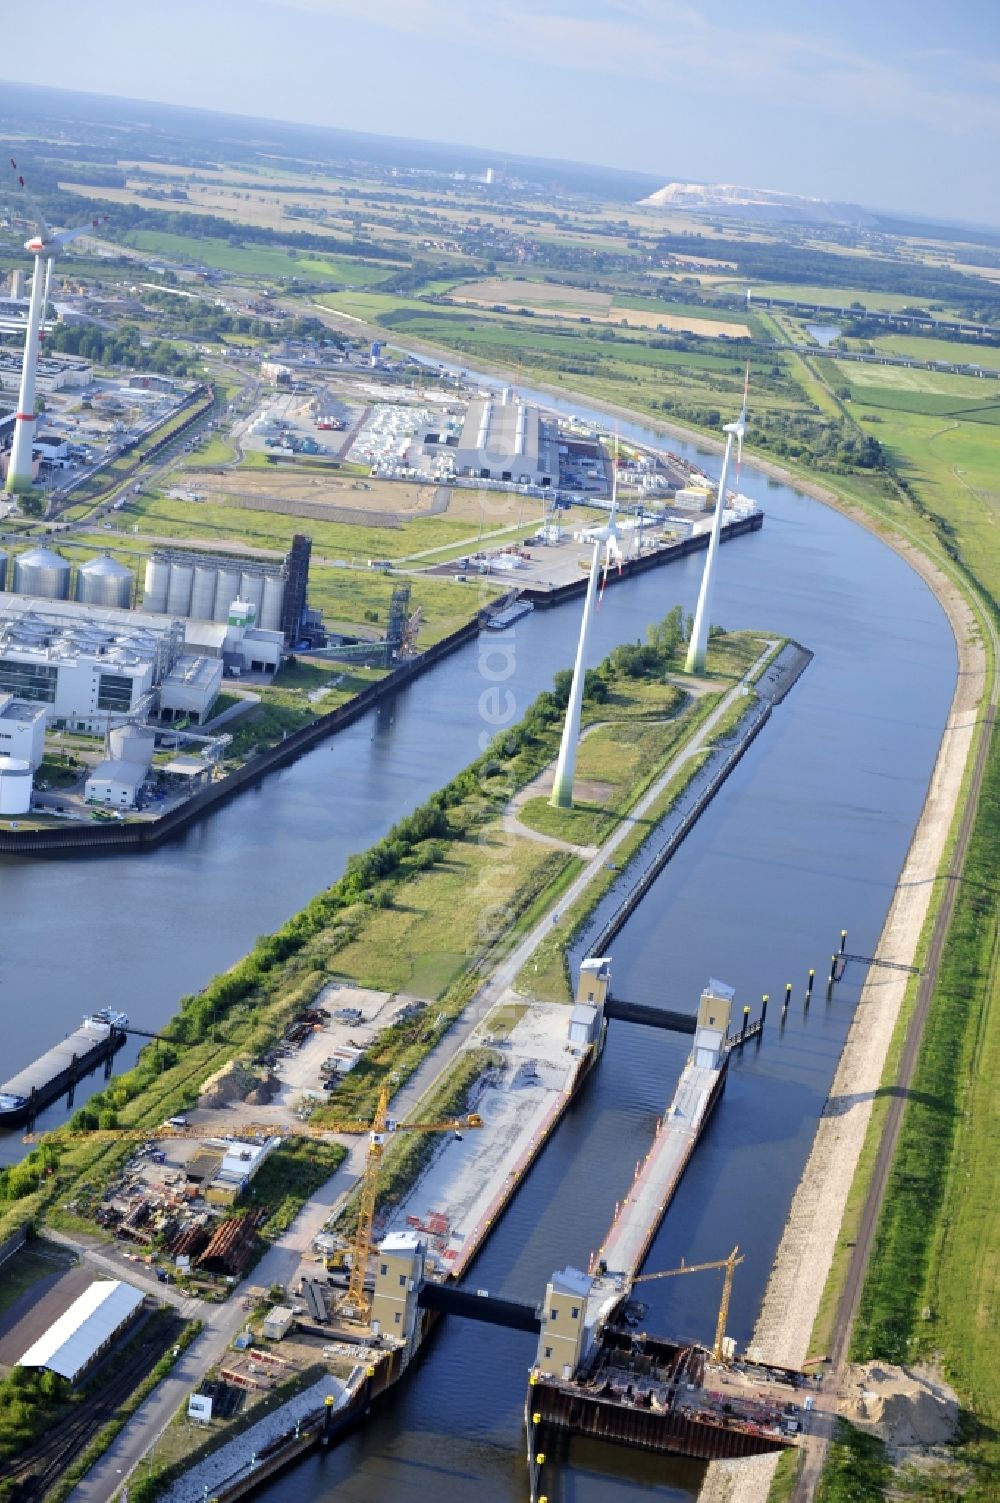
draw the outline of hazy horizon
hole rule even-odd
[[[984,197],[1000,147],[1000,9],[988,0],[970,0],[946,18],[931,0],[840,0],[835,14],[812,15],[792,0],[762,0],[751,16],[733,0],[550,0],[544,13],[522,0],[499,0],[489,13],[469,12],[453,0],[175,0],[169,24],[123,0],[98,0],[84,8],[52,0],[46,16],[59,45],[21,54],[18,82],[127,100],[472,149],[632,172],[666,181],[723,182],[856,203],[885,212],[995,225],[1000,214]]]

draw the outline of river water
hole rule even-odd
[[[729,1333],[746,1340],[863,977],[853,965],[828,1005],[823,984],[839,931],[848,928],[850,951],[872,953],[924,796],[954,682],[955,650],[945,617],[923,583],[875,538],[819,504],[746,468],[741,486],[767,509],[764,529],[721,548],[713,617],[725,625],[792,634],[816,657],[614,944],[614,986],[619,996],[692,1010],[709,975],[730,982],[756,1012],[762,991],[773,997],[765,1042],[733,1063],[727,1089],[650,1254],[649,1269],[722,1256],[738,1241],[748,1256],[736,1279]],[[181,993],[199,987],[341,871],[347,854],[365,846],[475,755],[482,730],[483,646],[472,643],[374,713],[154,854],[68,862],[4,861],[0,866],[0,987],[5,1075],[96,1005],[122,1006],[141,1027],[166,1020]],[[313,1455],[261,1495],[267,1498],[512,1503],[526,1496],[520,1418],[531,1338],[452,1320],[440,1325],[419,1367],[367,1427],[328,1455]],[[650,1138],[690,1046],[686,1039],[614,1023],[602,1062],[536,1165],[474,1268],[476,1286],[534,1301],[555,1266],[586,1263]],[[551,1502],[694,1497],[702,1469],[574,1442],[544,1479]],[[608,589],[590,644],[594,661],[677,603],[693,607],[703,554]],[[516,671],[507,683],[520,710],[572,659],[580,604],[523,617],[515,629]],[[647,1285],[650,1330],[710,1339],[720,1290],[716,1274]],[[717,474],[718,459],[670,440],[668,445]],[[778,1004],[786,980],[795,983],[795,1001],[782,1031]],[[820,980],[807,1014],[801,1000],[810,965]],[[541,399],[586,417],[583,406]],[[621,424],[623,435],[655,437]],[[23,1150],[9,1139],[7,1161]]]

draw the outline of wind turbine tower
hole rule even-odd
[[[550,803],[554,808],[571,808],[573,804],[573,790],[586,668],[586,652],[595,603],[603,553],[605,574],[612,560],[621,557],[616,521],[617,511],[617,446],[616,442],[613,474],[611,511],[607,526],[593,533],[593,554],[570,693]]]
[[[742,409],[736,421],[723,426],[727,439],[708,549],[685,667],[687,673],[702,673],[705,667],[714,574],[720,539],[721,524],[725,503],[728,474],[734,437],[738,445],[738,464],[741,459],[743,439],[745,432],[749,375],[748,367],[745,384]]]
[[[24,246],[34,257],[34,271],[12,448],[5,489],[10,493],[25,493],[33,489],[32,453],[36,416],[34,408],[41,331],[54,259],[63,248],[90,227],[85,227],[57,232],[50,229],[36,207],[37,232]],[[23,188],[23,179],[18,179]]]

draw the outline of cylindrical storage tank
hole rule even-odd
[[[189,615],[194,619],[208,621],[213,619],[214,606],[218,571],[214,564],[199,564],[194,567],[193,582]]]
[[[280,576],[268,574],[264,577],[262,601],[259,624],[264,629],[274,631],[280,630],[284,588],[284,582]]]
[[[131,572],[128,567],[106,555],[88,560],[77,572],[75,598],[79,602],[112,608],[128,609],[131,604],[133,582]]]
[[[170,564],[170,573],[166,604],[166,613],[172,616],[187,617],[190,613],[193,579],[193,565],[173,560]]]
[[[46,548],[39,547],[28,550],[15,559],[14,588],[17,592],[44,598],[65,600],[69,598],[70,566],[66,559]]]
[[[153,730],[142,726],[127,724],[111,730],[109,736],[111,759],[130,762],[147,768],[151,765],[155,746],[155,734]]]
[[[224,565],[218,568],[213,619],[217,622],[227,622],[231,603],[240,597],[240,570]]]
[[[8,555],[0,551],[0,590],[5,590],[6,586]]]
[[[143,609],[149,612],[161,614],[166,612],[168,590],[170,575],[170,566],[169,562],[154,555],[146,563]]]
[[[0,816],[14,816],[29,813],[32,790],[32,771],[29,761],[0,756]]]
[[[258,625],[261,619],[263,592],[263,578],[260,573],[245,571],[240,576],[240,599],[253,605],[255,610],[255,621]]]

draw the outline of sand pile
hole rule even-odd
[[[953,1436],[958,1425],[959,1406],[956,1394],[929,1369],[909,1369],[873,1363],[851,1366],[845,1372],[845,1397],[840,1408],[844,1416],[860,1428],[876,1435],[892,1448],[931,1447],[947,1443]]]
[[[198,1099],[198,1105],[203,1108],[218,1109],[236,1101],[244,1101],[260,1084],[260,1077],[244,1063],[233,1059],[205,1081]]]

